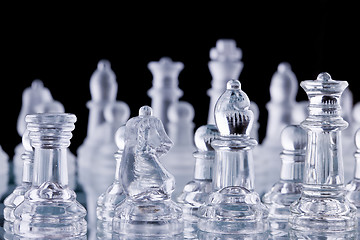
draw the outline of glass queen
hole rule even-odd
[[[340,115],[341,110],[340,103],[340,96],[348,85],[347,81],[340,81],[332,80],[328,73],[320,73],[315,81],[309,80],[301,82],[301,86],[307,93],[309,100],[309,116],[301,123],[301,127],[307,131],[308,141],[304,170],[303,188],[299,199],[290,206],[291,215],[289,219],[289,223],[295,235],[302,235],[307,232],[317,233],[331,233],[333,237],[337,234],[343,235],[356,230],[357,223],[356,214],[356,207],[346,199],[344,185],[344,176],[341,139],[341,131],[349,125]]]

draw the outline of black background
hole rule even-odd
[[[178,3],[146,6],[139,2],[134,2],[133,6],[122,4],[114,6],[99,2],[89,10],[86,5],[78,8],[72,6],[63,7],[57,6],[31,9],[23,8],[21,12],[16,7],[12,9],[2,8],[1,20],[1,92],[0,96],[1,110],[1,125],[0,144],[12,158],[15,146],[22,140],[16,130],[16,121],[21,108],[22,92],[35,79],[40,79],[51,92],[54,98],[64,104],[66,112],[75,113],[78,119],[70,148],[74,153],[86,136],[88,113],[86,102],[90,99],[89,80],[99,60],[106,59],[110,61],[119,86],[117,99],[127,102],[131,109],[131,117],[136,116],[141,105],[151,105],[151,99],[146,95],[152,84],[152,76],[147,67],[148,62],[157,61],[164,56],[169,56],[175,61],[182,61],[185,67],[179,76],[179,87],[185,92],[181,100],[190,102],[195,108],[195,127],[206,124],[209,102],[206,92],[210,87],[211,77],[208,67],[209,52],[219,38],[233,38],[242,50],[244,67],[240,77],[242,88],[260,107],[260,140],[265,136],[267,113],[265,105],[269,100],[269,86],[272,75],[281,61],[289,62],[299,81],[313,79],[321,72],[328,71],[336,80],[347,80],[354,95],[354,102],[360,101],[358,94],[359,48],[359,14],[356,10],[358,6],[328,1],[313,1],[301,4],[288,4],[281,2],[264,3],[254,0],[252,4],[230,3],[221,1],[199,7]],[[299,87],[297,100],[307,100],[304,91]]]

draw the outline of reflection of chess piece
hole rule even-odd
[[[280,180],[276,182],[270,190],[264,195],[262,199],[265,205],[267,205],[269,209],[269,219],[271,234],[274,239],[288,236],[288,218],[290,215],[290,205],[300,197],[303,175],[307,138],[306,132],[298,125],[289,125],[283,129],[281,136],[281,142],[284,150],[280,153],[281,163]]]
[[[70,140],[72,136],[71,131],[74,130],[76,118],[74,114],[55,113],[57,114],[44,113],[42,114],[27,115],[26,120],[32,147],[34,147],[34,166],[32,187],[25,195],[24,201],[15,209],[14,234],[24,238],[28,238],[47,239],[85,237],[87,228],[85,219],[86,213],[85,208],[76,201],[76,194],[68,186],[67,161],[67,149],[70,144]]]
[[[317,232],[323,232],[331,234],[338,239],[343,239],[345,235],[356,230],[357,224],[356,211],[356,207],[346,199],[344,184],[344,177],[341,136],[341,131],[346,128],[348,124],[341,116],[340,98],[343,91],[349,84],[345,81],[340,81],[332,80],[328,73],[320,73],[316,80],[309,80],[301,82],[301,86],[307,93],[309,100],[309,116],[301,123],[301,127],[307,131],[308,141],[308,147],[306,153],[303,184],[300,198],[290,206],[291,215],[289,219],[289,224],[294,235],[302,238],[305,233],[313,234]]]
[[[112,221],[115,213],[115,209],[125,197],[121,182],[120,167],[121,160],[125,145],[125,126],[121,126],[117,131],[115,135],[115,139],[118,149],[118,150],[115,154],[116,166],[115,175],[115,179],[113,183],[108,187],[104,193],[100,195],[97,201],[97,239],[112,239]]]
[[[252,149],[257,145],[257,141],[249,137],[253,121],[253,113],[249,109],[250,101],[247,95],[242,91],[240,82],[236,80],[230,80],[227,84],[227,89],[220,97],[215,107],[215,120],[220,136],[213,141],[211,145],[215,150],[215,159],[213,169],[213,192],[207,200],[205,205],[201,206],[198,211],[199,218],[198,227],[200,231],[212,234],[234,234],[248,237],[259,234],[265,239],[268,228],[268,224],[267,220],[268,210],[261,202],[259,196],[254,190],[254,175]]]
[[[208,117],[208,124],[215,124],[214,115],[214,108],[217,101],[226,88],[226,82],[230,79],[238,79],[241,72],[243,68],[243,63],[241,62],[242,54],[242,50],[236,46],[236,41],[232,39],[219,39],[216,43],[216,47],[210,49],[210,60],[208,64],[209,69],[212,76],[211,87],[207,93],[210,98],[209,112]]]
[[[39,105],[51,102],[54,100],[48,88],[46,88],[41,80],[36,79],[32,82],[31,87],[26,88],[23,92],[22,97],[22,104],[20,112],[17,121],[17,130],[18,134],[22,137],[26,129],[26,124],[25,119],[25,115],[37,113],[36,107]],[[22,179],[22,172],[23,162],[21,157],[25,150],[21,142],[15,148],[15,154],[13,158],[14,172],[16,184],[20,186]]]
[[[123,236],[135,236],[140,237],[144,236],[156,238],[159,237],[170,237],[182,234],[183,230],[182,209],[171,200],[171,194],[174,190],[175,184],[174,178],[160,163],[158,159],[164,154],[168,152],[172,145],[171,141],[167,135],[161,122],[158,118],[152,116],[152,109],[146,105],[139,109],[139,116],[132,118],[127,122],[125,132],[125,147],[121,163],[120,172],[123,189],[126,195],[126,199],[116,208],[115,216],[113,220],[113,233],[116,239],[123,239]]]
[[[24,201],[25,193],[31,188],[33,177],[33,149],[30,143],[29,135],[29,131],[26,130],[23,135],[22,141],[25,151],[22,156],[23,165],[22,172],[23,172],[22,177],[22,183],[16,187],[13,191],[4,201],[5,208],[4,209],[4,229],[6,233],[13,234],[13,223],[15,219],[14,212],[15,208]]]
[[[153,110],[153,114],[161,120],[167,132],[168,122],[169,120],[167,115],[168,109],[172,103],[176,103],[183,94],[183,92],[178,86],[178,77],[184,66],[182,62],[174,62],[168,57],[162,57],[158,62],[154,61],[148,63],[148,68],[151,72],[153,76],[152,87],[148,92],[148,95],[151,99],[151,106]]]
[[[194,108],[190,103],[183,101],[172,103],[168,110],[168,118],[169,120],[167,133],[174,144],[168,153],[160,158],[162,165],[175,177],[176,185],[175,191],[172,194],[173,200],[175,200],[182,190],[187,182],[192,178],[194,169],[194,161],[192,153],[196,150],[193,139],[194,133],[194,125],[193,121],[194,115]]]
[[[186,184],[182,192],[177,199],[178,203],[182,205],[185,229],[184,230],[184,237],[187,239],[196,237],[197,233],[197,221],[198,223],[197,212],[199,207],[204,204],[207,198],[212,191],[212,170],[215,154],[215,152],[211,145],[212,141],[219,135],[219,133],[215,125],[205,125],[198,128],[194,135],[194,139],[197,149],[197,151],[193,153],[195,160],[195,167],[193,175],[193,180]]]

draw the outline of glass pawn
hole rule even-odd
[[[195,166],[193,180],[186,184],[181,194],[177,197],[177,202],[182,206],[185,229],[184,227],[184,238],[189,239],[197,239],[197,220],[198,222],[197,211],[201,205],[205,204],[207,198],[212,191],[212,169],[215,156],[215,152],[211,145],[212,141],[220,135],[215,125],[205,125],[198,128],[195,133],[194,138],[197,151],[193,153],[195,160]]]
[[[72,136],[71,131],[75,129],[76,116],[72,114],[60,113],[56,114],[48,113],[27,115],[26,120],[32,147],[34,147],[34,159],[33,180],[31,189],[26,192],[24,201],[15,209],[14,233],[21,239],[35,238],[38,239],[86,239],[87,224],[85,219],[86,211],[84,207],[76,201],[76,194],[68,186],[67,159],[67,149],[70,144],[70,140]]]
[[[307,136],[305,131],[298,125],[289,125],[282,130],[281,137],[281,143],[284,150],[280,153],[281,163],[282,161],[281,169],[280,180],[273,185],[273,186],[262,198],[263,203],[269,208],[269,213],[270,233],[273,239],[285,239],[288,235],[288,219],[290,215],[290,205],[294,202],[299,199],[301,191],[302,182],[307,141]]]
[[[30,143],[29,135],[29,131],[27,130],[23,133],[22,142],[25,151],[22,155],[23,165],[22,172],[23,170],[22,179],[22,183],[16,187],[10,195],[5,198],[4,203],[5,208],[4,209],[4,229],[6,233],[13,234],[13,223],[15,219],[14,212],[15,208],[21,203],[23,202],[25,197],[25,193],[31,188],[33,176],[33,149]]]
[[[210,234],[228,234],[239,235],[251,239],[266,238],[268,229],[268,223],[267,219],[268,213],[267,207],[261,203],[259,195],[254,190],[254,175],[252,149],[257,145],[257,141],[249,137],[253,121],[253,112],[249,110],[250,102],[249,98],[241,89],[241,83],[237,80],[230,80],[227,84],[227,89],[220,97],[215,107],[215,121],[221,136],[212,142],[212,146],[215,150],[215,160],[213,168],[213,192],[207,200],[205,205],[201,206],[198,211],[199,218],[198,227],[202,232],[206,232]]]
[[[152,115],[152,109],[147,106],[142,106],[139,111],[139,116],[131,118],[126,124],[125,135],[125,147],[120,166],[120,172],[122,184],[126,198],[116,209],[113,221],[113,239],[130,239],[142,237],[173,239],[181,239],[183,228],[182,210],[180,206],[171,200],[171,195],[174,190],[175,184],[174,178],[160,163],[158,159],[169,151],[173,143],[168,137],[160,120]]]
[[[115,135],[115,141],[119,150],[115,154],[116,165],[115,180],[107,189],[103,194],[101,194],[97,201],[97,235],[96,233],[98,239],[112,239],[112,221],[115,213],[115,209],[126,197],[121,183],[120,166],[122,156],[125,146],[125,126],[121,126],[117,131]]]
[[[341,131],[346,128],[348,124],[341,116],[340,96],[348,85],[347,81],[342,81],[332,80],[328,73],[320,73],[316,80],[312,80],[302,81],[300,85],[304,89],[308,96],[309,100],[309,116],[301,123],[301,127],[307,131],[308,139],[308,147],[306,153],[304,172],[303,186],[300,198],[290,206],[291,214],[289,220],[292,235],[300,238],[312,236],[318,233],[330,233],[335,239],[347,239],[357,228],[356,207],[347,200],[344,185],[344,174],[341,137]]]

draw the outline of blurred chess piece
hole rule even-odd
[[[253,126],[250,133],[250,137],[256,140],[257,141],[259,141],[259,137],[258,133],[260,125],[259,120],[260,113],[258,105],[255,102],[251,101],[250,100],[250,105],[249,110],[251,110],[252,111],[254,115],[254,119]]]
[[[178,87],[179,82],[178,77],[185,65],[181,62],[173,62],[171,58],[167,57],[162,57],[158,62],[154,61],[148,63],[148,68],[151,72],[153,76],[152,84],[152,88],[148,90],[148,95],[151,99],[151,106],[153,110],[153,114],[161,120],[165,127],[166,132],[167,130],[169,120],[167,113],[169,108],[171,104],[177,102],[182,95],[183,95],[183,91]]]
[[[214,108],[218,99],[226,89],[226,83],[231,79],[239,79],[240,74],[243,68],[243,62],[241,62],[242,54],[242,50],[236,46],[236,41],[232,39],[218,39],[216,43],[216,47],[210,49],[210,60],[208,64],[208,67],[212,76],[211,87],[207,92],[208,96],[210,97],[210,101],[208,117],[208,124],[215,124],[214,113]]]
[[[182,205],[184,222],[184,239],[196,239],[197,233],[197,224],[198,220],[197,211],[201,205],[205,204],[206,200],[212,191],[212,178],[213,164],[215,156],[215,152],[211,144],[214,139],[220,135],[215,125],[204,125],[197,129],[194,136],[194,140],[197,150],[193,154],[195,161],[195,167],[193,176],[193,180],[187,183],[178,197],[177,202]]]
[[[281,163],[277,161],[279,154],[282,150],[280,135],[283,129],[288,125],[293,124],[293,110],[296,105],[296,97],[298,89],[298,82],[294,73],[292,72],[290,64],[286,62],[283,62],[278,65],[277,71],[273,74],[270,85],[270,102],[267,103],[266,107],[268,111],[268,117],[265,137],[260,145],[254,149],[255,173],[257,177],[255,189],[260,195],[264,194],[278,178],[280,174]]]
[[[175,177],[176,185],[175,190],[172,195],[174,201],[181,192],[188,181],[193,177],[194,167],[194,159],[192,154],[196,149],[194,142],[194,125],[193,121],[195,113],[193,106],[189,103],[184,101],[180,101],[171,104],[168,110],[168,117],[169,121],[168,126],[168,135],[174,144],[167,154],[161,157],[160,161],[165,168]]]
[[[48,88],[46,88],[41,80],[36,79],[32,82],[31,86],[26,88],[23,92],[22,97],[22,104],[20,112],[17,121],[17,131],[20,137],[22,137],[26,129],[25,115],[32,114],[36,113],[36,108],[38,105],[48,103],[54,101],[50,91]],[[24,153],[23,143],[19,143],[15,148],[15,153],[13,157],[14,172],[16,185],[20,185],[22,180],[22,171],[23,163],[20,156]]]
[[[123,239],[129,236],[137,237],[142,239],[142,237],[163,238],[170,238],[183,234],[183,228],[182,209],[171,199],[171,195],[174,190],[175,184],[175,179],[160,163],[158,159],[169,151],[173,143],[167,135],[163,126],[160,120],[152,115],[152,109],[147,106],[142,106],[139,111],[139,116],[134,117],[127,121],[125,131],[125,147],[120,167],[121,181],[126,198],[116,209],[113,221],[113,239]]]

